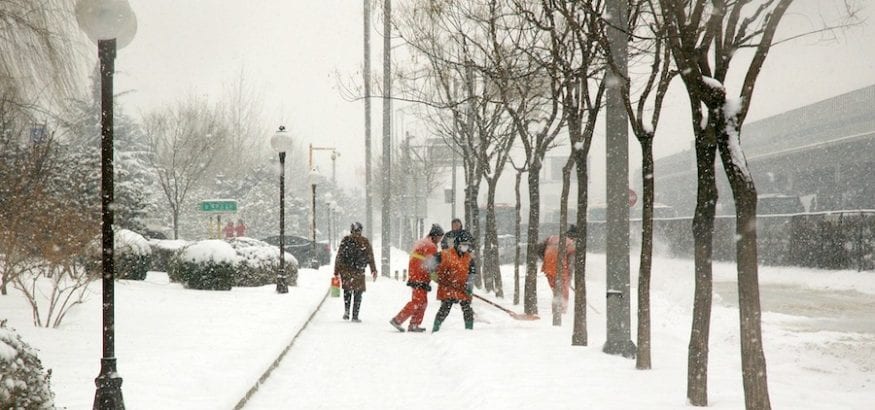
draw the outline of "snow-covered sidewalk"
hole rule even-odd
[[[457,305],[438,333],[413,334],[396,332],[387,322],[409,298],[410,290],[398,281],[382,279],[368,285],[361,316],[364,323],[342,321],[342,300],[328,300],[294,348],[246,407],[253,409],[279,409],[292,402],[296,408],[431,409],[675,409],[689,407],[686,403],[686,362],[692,302],[692,263],[684,260],[658,259],[654,265],[653,308],[653,370],[636,371],[634,361],[601,353],[605,338],[604,255],[590,255],[588,276],[589,317],[589,347],[571,347],[571,314],[565,315],[562,328],[550,325],[550,294],[544,277],[538,279],[540,322],[517,321],[476,299],[473,303],[478,318],[473,331],[465,331]],[[795,268],[762,268],[764,307],[763,324],[772,406],[778,409],[875,409],[875,382],[872,371],[875,360],[875,334],[869,332],[874,318],[848,306],[822,305],[823,300],[836,300],[851,294],[873,301],[872,273],[801,271]],[[738,336],[738,312],[731,292],[717,292],[713,309],[709,374],[709,409],[740,409],[744,407]],[[734,289],[734,265],[715,264],[715,280],[719,289]],[[512,306],[512,266],[504,266],[503,277],[508,296],[498,302],[520,313],[523,306]],[[834,322],[843,329],[817,330],[838,311],[846,310],[856,319]],[[432,291],[424,325],[429,330],[438,306]],[[818,295],[807,303],[783,294],[804,291],[804,295]]]
[[[523,322],[481,302],[472,302],[478,318],[473,331],[464,331],[457,305],[438,334],[400,334],[386,322],[409,300],[410,290],[400,281],[383,277],[367,284],[360,324],[342,321],[342,299],[330,297],[272,375],[245,408],[258,409],[313,408],[402,408],[443,408],[676,409],[685,407],[686,359],[693,289],[692,261],[661,258],[654,260],[652,303],[653,333],[653,370],[635,371],[634,361],[601,353],[605,338],[604,255],[589,254],[587,278],[589,347],[570,347],[571,314],[564,315],[563,327],[551,327],[549,288],[542,276],[538,278],[539,321]],[[121,281],[116,285],[116,351],[125,403],[128,409],[231,409],[279,355],[327,293],[331,266],[317,270],[302,269],[298,285],[285,295],[275,294],[274,287],[236,288],[229,292],[189,290],[168,282],[163,273],[151,273],[145,282]],[[875,409],[875,319],[867,309],[875,298],[873,272],[821,271],[763,266],[761,271],[764,341],[773,409]],[[0,299],[0,313],[39,353],[45,367],[53,369],[52,384],[58,408],[79,409],[91,407],[100,360],[100,283],[96,283],[86,303],[73,309],[58,330],[33,328],[29,307],[16,289]],[[714,263],[715,300],[712,318],[709,384],[710,408],[743,409],[738,333],[738,312],[734,302],[734,265]],[[523,307],[512,305],[512,266],[502,267],[506,298],[493,300],[520,313]],[[430,328],[437,306],[432,291],[423,326]],[[393,250],[391,270],[406,268],[405,253]],[[632,282],[634,290],[637,268],[633,259]]]
[[[119,372],[123,380],[122,391],[127,409],[230,409],[242,398],[285,347],[325,296],[329,285],[330,267],[326,266],[319,270],[301,269],[297,285],[284,295],[277,294],[273,285],[254,288],[235,288],[229,292],[189,290],[168,281],[164,272],[150,272],[145,281],[119,281],[116,286],[116,351]],[[56,404],[59,408],[84,409],[92,407],[101,354],[100,281],[89,289],[90,295],[86,303],[73,309],[59,329],[43,329],[32,326],[29,307],[16,289],[10,287],[10,295],[0,298],[0,318],[6,318],[28,343],[37,348],[44,367],[52,369],[52,387],[56,394]]]

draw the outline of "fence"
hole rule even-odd
[[[855,269],[859,271],[875,270],[875,210],[849,210],[839,211],[785,215],[762,215],[757,217],[759,263],[766,265],[795,266],[828,269]],[[654,249],[658,252],[665,252],[668,256],[693,258],[692,218],[654,218]],[[735,216],[717,216],[715,220],[713,242],[713,259],[721,261],[735,261]],[[605,248],[605,222],[588,222],[588,247],[590,251],[603,252]],[[640,244],[641,220],[631,220],[630,225],[630,240],[635,247]]]

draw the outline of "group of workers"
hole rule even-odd
[[[441,303],[432,325],[432,332],[437,332],[449,314],[453,305],[458,303],[462,309],[465,329],[473,329],[474,315],[471,305],[473,286],[477,271],[474,255],[474,238],[463,228],[461,220],[453,218],[451,231],[445,233],[439,224],[433,224],[425,237],[415,242],[411,251],[408,264],[409,275],[407,284],[411,289],[411,300],[388,322],[400,332],[406,331],[403,325],[409,318],[407,332],[425,332],[425,328],[421,327],[433,282],[437,282],[437,298]],[[343,288],[344,308],[343,319],[358,322],[362,296],[365,289],[365,269],[369,267],[374,281],[377,277],[377,270],[370,241],[362,235],[362,225],[356,221],[351,227],[349,235],[343,238],[338,248],[334,268],[334,275],[340,279]],[[559,256],[559,236],[552,235],[539,245],[538,253],[543,260],[543,270],[552,289],[555,289]],[[577,232],[573,224],[567,232],[565,257],[562,262],[562,308],[564,312],[567,307],[569,284],[574,255],[574,238]]]

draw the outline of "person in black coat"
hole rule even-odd
[[[463,229],[462,221],[458,218],[454,218],[451,223],[451,231],[446,232],[441,242],[441,249],[446,249],[454,244],[454,239],[459,236],[463,234],[467,234],[467,231]]]

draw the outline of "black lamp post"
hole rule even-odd
[[[284,216],[284,209],[285,205],[284,196],[284,173],[285,155],[292,145],[292,138],[286,130],[284,126],[280,126],[277,132],[271,138],[271,145],[274,150],[278,152],[280,165],[280,242],[279,249],[280,253],[279,264],[279,268],[277,272],[277,280],[276,291],[281,294],[288,293],[288,287],[286,281],[286,274],[284,260],[284,227],[285,223]]]
[[[127,0],[79,0],[75,8],[77,20],[80,27],[98,47],[101,81],[101,180],[102,306],[102,355],[99,375],[95,380],[96,388],[93,410],[125,409],[121,390],[122,380],[117,371],[116,360],[114,353],[114,271],[113,260],[114,238],[113,226],[114,214],[112,208],[114,197],[113,164],[113,84],[114,62],[117,49],[124,47],[133,39],[137,27],[136,18]]]
[[[316,220],[316,209],[317,187],[318,183],[320,182],[322,177],[316,168],[312,168],[309,175],[311,187],[311,241],[311,250],[310,254],[311,258],[311,267],[318,268],[318,263],[316,255],[316,233],[317,229]]]

